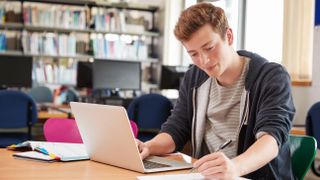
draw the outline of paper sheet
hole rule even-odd
[[[18,157],[27,158],[39,160],[49,161],[53,161],[55,159],[51,157],[35,151],[27,151],[29,152],[25,152],[17,153],[13,154],[13,156]]]
[[[187,173],[185,174],[181,174],[163,175],[158,175],[142,176],[138,176],[137,179],[140,180],[180,180],[205,180],[205,178],[202,174],[198,173]]]

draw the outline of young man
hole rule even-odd
[[[174,31],[175,35],[181,42],[191,57],[194,64],[186,74],[179,90],[179,97],[172,113],[158,135],[150,141],[144,143],[137,141],[143,159],[149,155],[159,155],[181,150],[188,140],[192,141],[193,157],[200,159],[194,163],[194,167],[208,178],[231,179],[241,176],[253,179],[293,179],[291,168],[290,153],[288,136],[295,110],[292,100],[289,75],[281,65],[269,62],[259,55],[246,51],[235,51],[232,46],[234,37],[223,10],[208,3],[199,3],[183,11],[177,23]],[[232,144],[216,153],[217,148],[227,140],[232,140]]]

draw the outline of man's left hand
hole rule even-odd
[[[193,166],[197,168],[198,172],[205,176],[206,178],[211,179],[235,179],[239,177],[239,171],[235,163],[224,154],[224,153],[220,152],[216,152],[205,156],[196,161]]]

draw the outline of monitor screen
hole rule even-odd
[[[94,89],[109,89],[132,90],[139,90],[141,86],[141,71],[140,62],[125,62],[121,61],[101,60],[95,60],[93,64],[93,85]]]
[[[92,73],[93,63],[91,62],[87,62],[79,61],[77,65],[77,88],[90,88],[94,87],[92,85]]]
[[[33,60],[32,62],[32,57],[14,56],[0,56],[0,87],[32,87],[32,66]]]
[[[162,65],[161,70],[161,74],[160,89],[179,89],[180,85],[185,73],[188,69],[188,67],[184,66],[168,66]]]

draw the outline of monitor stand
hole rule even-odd
[[[0,88],[0,90],[7,90],[9,88],[6,86],[1,85]]]
[[[112,90],[107,90],[110,91],[110,97],[113,98],[120,98],[120,90],[119,89],[116,89]]]

